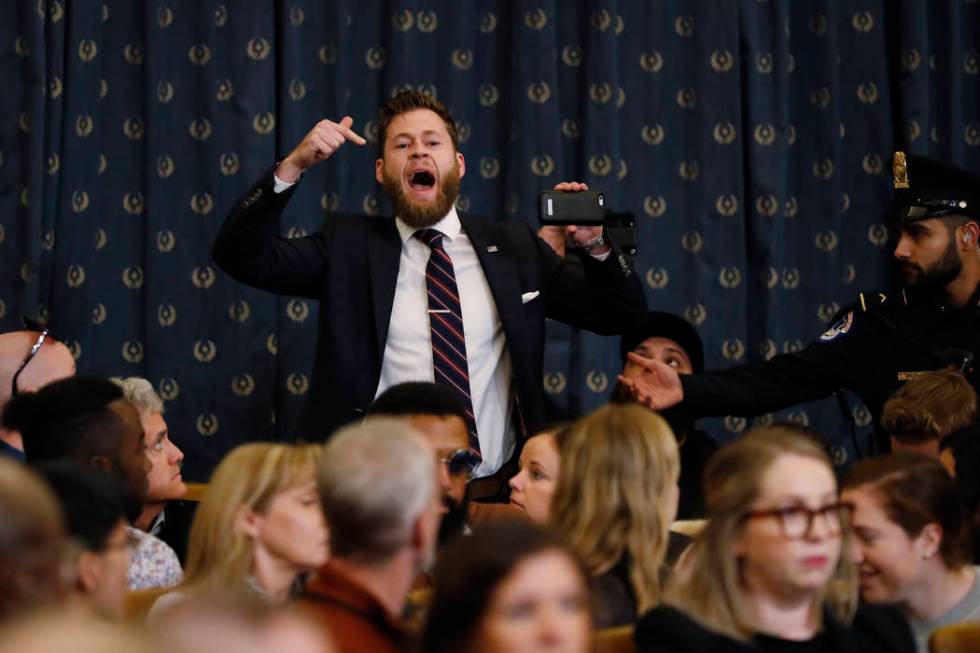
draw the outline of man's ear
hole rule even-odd
[[[76,564],[77,569],[76,587],[85,594],[91,594],[96,590],[102,571],[102,561],[98,554],[87,550],[82,552],[78,555]]]
[[[383,158],[379,157],[376,161],[376,180],[380,185],[383,181],[384,162]]]
[[[959,227],[960,241],[959,245],[964,249],[969,250],[976,249],[980,240],[980,225],[975,221],[971,220]]]
[[[456,156],[459,169],[459,175],[461,179],[465,175],[466,167],[465,163],[465,159],[462,153],[457,151]]]

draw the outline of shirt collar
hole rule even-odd
[[[165,508],[158,513],[158,514],[151,524],[148,532],[154,535],[158,535],[162,529],[165,522]]]
[[[455,205],[453,205],[448,213],[436,223],[429,228],[439,230],[450,241],[454,240],[462,231],[462,227],[460,221]],[[417,229],[408,225],[400,218],[396,216],[395,221],[399,234],[404,245],[413,236]]]

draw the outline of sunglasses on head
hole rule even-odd
[[[23,371],[40,350],[44,343],[49,338],[53,338],[50,331],[47,327],[32,319],[24,317],[22,320],[27,330],[32,331],[38,331],[39,335],[27,354],[20,364],[13,376],[11,388],[11,396],[15,396],[19,394],[18,385],[18,378]]]

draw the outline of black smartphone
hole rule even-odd
[[[605,219],[606,211],[604,193],[597,191],[567,192],[550,190],[539,192],[539,220],[542,225],[602,225]]]

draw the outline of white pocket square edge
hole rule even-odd
[[[523,305],[535,299],[540,295],[540,291],[532,291],[530,292],[522,293],[521,298]]]

